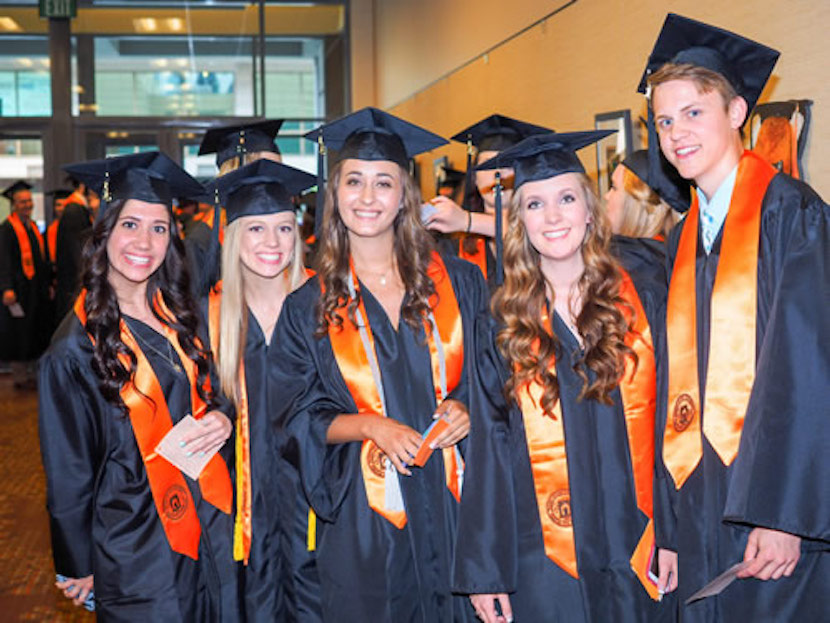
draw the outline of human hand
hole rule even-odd
[[[82,578],[67,578],[62,581],[56,581],[55,585],[67,598],[72,599],[74,604],[77,606],[83,605],[89,594],[93,589],[93,574]]]
[[[470,422],[468,410],[464,404],[456,400],[449,399],[442,402],[436,411],[433,416],[434,419],[443,418],[447,421],[449,425],[447,429],[437,436],[430,445],[433,449],[449,447],[457,443],[468,435],[470,428]]]
[[[800,556],[800,537],[788,533],[760,527],[756,527],[750,533],[744,555],[744,561],[750,560],[754,561],[737,575],[741,578],[753,577],[761,580],[778,579],[784,576],[788,577],[793,573]]]
[[[15,293],[13,289],[9,289],[4,291],[3,290],[2,301],[5,306],[10,306],[14,305],[17,301]]]
[[[674,591],[678,585],[678,556],[675,551],[659,548],[657,553],[658,555],[658,565],[659,573],[657,587],[661,596],[664,594]]]
[[[411,473],[407,467],[411,463],[419,448],[422,441],[422,435],[408,426],[388,417],[377,416],[371,419],[367,437],[376,444],[381,451],[389,458],[399,473],[409,476]]]
[[[467,211],[450,199],[443,196],[437,196],[432,199],[429,202],[436,210],[429,218],[425,225],[428,229],[444,233],[466,232],[468,224],[468,216]]]
[[[202,455],[219,449],[227,440],[231,434],[233,426],[229,419],[222,412],[215,410],[209,412],[197,421],[200,426],[197,430],[182,437],[181,443],[187,448],[187,457],[197,453]]]
[[[512,623],[513,619],[512,610],[509,598],[507,594],[479,594],[470,596],[471,602],[475,610],[477,617],[485,623]],[[498,616],[495,606],[496,601],[500,606],[502,614]]]

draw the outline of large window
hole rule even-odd
[[[29,116],[49,116],[51,112],[51,84],[49,68],[48,43],[46,37],[23,37],[11,36],[0,38],[0,116],[6,117]]]

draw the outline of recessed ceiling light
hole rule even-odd
[[[137,32],[143,33],[147,33],[154,32],[158,31],[158,23],[156,19],[148,17],[149,18],[137,18],[132,20],[134,27]]]
[[[0,30],[7,32],[19,32],[23,30],[22,28],[13,18],[5,16],[1,16],[0,19]]]

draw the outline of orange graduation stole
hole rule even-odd
[[[762,201],[770,182],[778,171],[753,152],[745,151],[739,163],[735,186],[724,225],[719,261],[712,294],[708,365],[704,410],[707,416],[702,431],[725,465],[730,465],[738,451],[744,418],[754,380],[755,368],[757,285],[757,267]],[[681,234],[669,289],[667,309],[667,336],[669,363],[668,411],[664,436],[663,459],[677,489],[681,488],[702,457],[697,341],[696,265],[699,211],[697,196],[693,194],[692,204]]]
[[[625,337],[626,344],[636,353],[638,359],[626,358],[624,374],[620,381],[637,505],[649,520],[630,559],[632,569],[652,599],[658,599],[656,582],[649,573],[654,551],[652,474],[654,455],[654,424],[656,400],[656,367],[651,333],[643,307],[629,276],[621,268],[622,278],[620,295],[632,306],[633,312],[623,306],[622,310],[632,327]],[[579,578],[571,511],[566,444],[561,409],[561,400],[557,402],[550,417],[542,409],[543,386],[534,380],[518,389],[518,403],[522,413],[546,555],[561,568],[575,578]],[[547,310],[542,308],[542,322],[551,335],[552,327]],[[555,372],[555,362],[552,358],[548,368]]]
[[[156,375],[123,318],[120,325],[122,341],[136,356],[136,369],[132,378],[122,386],[120,393],[128,409],[133,430],[143,461],[156,508],[171,549],[193,559],[197,559],[201,528],[190,490],[181,471],[155,452],[155,448],[173,426],[166,400]],[[230,513],[233,495],[230,475],[222,458],[217,453],[205,467],[198,480],[203,498],[224,513]],[[196,364],[183,352],[175,331],[164,323],[165,336],[177,352],[190,384],[193,418],[200,419],[206,412],[207,406],[198,394]],[[86,311],[84,306],[86,294],[84,289],[76,300],[74,310],[81,323],[86,324]],[[165,318],[173,318],[159,294],[154,301]],[[119,358],[124,365],[129,366],[129,357],[119,353]],[[205,389],[209,389],[209,379],[205,380]]]
[[[26,229],[30,228],[39,244],[40,257],[44,258],[44,244],[43,239],[40,233],[30,220],[25,226],[17,213],[10,213],[8,219],[15,233],[21,254],[21,262],[23,273],[27,280],[31,280],[35,274],[35,267],[34,258],[29,238]]]
[[[59,220],[56,220],[51,223],[47,229],[47,244],[49,260],[52,264],[56,264],[56,251],[58,227],[59,225]]]
[[[435,324],[431,327],[426,326],[437,405],[446,398],[441,388],[443,383],[449,393],[456,387],[460,379],[463,366],[463,325],[457,301],[446,267],[438,254],[434,253],[428,274],[435,284],[436,293],[430,302]],[[355,316],[365,327],[369,345],[365,347],[358,327],[347,319],[348,302],[336,310],[345,320],[339,327],[329,326],[328,334],[334,355],[341,373],[360,413],[370,413],[382,416],[384,409],[379,389],[373,378],[368,352],[377,360],[373,337],[362,297]],[[386,502],[386,458],[373,441],[366,440],[362,444],[360,462],[367,498],[371,508],[400,529],[407,524],[406,510],[388,509]],[[442,449],[446,486],[459,502],[463,476],[463,461],[456,447]],[[443,352],[445,365],[442,371],[439,349]]]
[[[480,236],[473,236],[475,243],[475,251],[469,254],[465,249],[465,241],[469,235],[461,235],[458,240],[459,246],[458,257],[477,265],[482,272],[485,279],[487,278],[487,271],[486,240]]]

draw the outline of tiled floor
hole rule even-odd
[[[45,508],[45,483],[41,465],[37,433],[37,396],[35,391],[20,391],[13,389],[10,375],[1,375],[0,380],[0,621],[77,622],[93,622],[94,616],[70,603],[54,586],[54,574],[49,541],[48,520]]]

